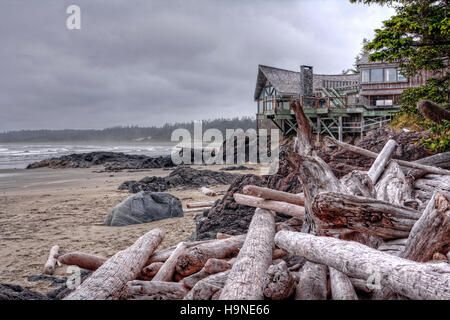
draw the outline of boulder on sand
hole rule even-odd
[[[128,198],[119,204],[109,213],[104,222],[104,225],[111,226],[124,226],[134,224],[145,223],[168,218],[179,217],[183,217],[182,203],[179,199],[167,193],[153,192],[148,192],[142,191],[135,195]]]

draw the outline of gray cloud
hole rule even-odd
[[[393,13],[391,9],[350,4],[345,0],[309,0],[303,1],[283,0],[160,0],[102,0],[42,1],[3,0],[0,5],[0,119],[0,130],[51,128],[100,128],[125,124],[152,125],[167,122],[249,115],[254,115],[256,107],[252,99],[258,63],[296,70],[303,64],[313,65],[317,73],[337,73],[351,66],[364,37],[371,37],[374,29]],[[66,7],[71,4],[80,5],[82,12],[82,30],[66,30]]]

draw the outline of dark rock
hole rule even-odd
[[[88,168],[95,165],[104,165],[106,171],[118,171],[126,169],[140,169],[159,168],[174,167],[170,154],[166,156],[152,157],[141,155],[130,155],[122,153],[108,152],[92,152],[90,153],[86,153],[65,155],[57,158],[48,159],[33,163],[28,165],[27,169],[42,168],[42,167],[57,168]]]
[[[18,285],[4,283],[0,283],[0,300],[48,300],[46,296],[39,293],[22,287]]]
[[[134,224],[145,223],[168,218],[179,217],[183,217],[183,213],[181,201],[177,198],[167,193],[149,192],[142,191],[137,194],[128,198],[118,205],[109,213],[104,222],[105,225],[112,226],[124,226]]]
[[[179,188],[186,189],[197,188],[205,186],[212,186],[232,183],[233,181],[238,175],[218,171],[208,170],[200,170],[191,168],[187,166],[179,166],[166,177],[146,177],[139,181],[126,181],[119,186],[119,190],[128,190],[129,192],[136,193],[142,191],[151,191],[160,192],[165,191],[171,188]]]
[[[245,170],[256,170],[253,168],[248,167],[241,165],[239,166],[234,166],[221,168],[220,170],[224,171],[228,171]]]

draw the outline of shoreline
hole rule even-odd
[[[134,170],[117,172],[94,172],[103,166],[84,169],[0,169],[0,256],[0,283],[13,283],[44,294],[54,289],[48,281],[29,282],[26,277],[41,273],[51,247],[57,243],[63,252],[79,251],[100,256],[109,257],[132,244],[136,238],[154,228],[162,228],[166,233],[165,239],[158,250],[166,248],[190,237],[195,228],[194,216],[202,212],[187,213],[181,218],[172,218],[141,224],[119,227],[104,226],[103,221],[114,206],[133,194],[116,189],[125,180],[139,180],[146,176],[167,176],[173,169],[151,169],[139,171]],[[222,194],[228,189],[229,184],[210,187],[219,194],[215,197],[208,197],[201,193],[200,188],[183,190],[171,189],[166,191],[179,198],[186,209],[186,202],[210,201],[222,198]],[[215,170],[232,165],[193,165],[192,168]],[[56,268],[55,276],[67,276],[65,267]],[[259,174],[259,170],[252,171],[233,171],[233,173],[246,173]],[[259,165],[247,165],[256,169]]]

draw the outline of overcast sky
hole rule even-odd
[[[258,63],[297,71],[302,64],[312,65],[316,73],[339,73],[344,69],[351,67],[365,37],[372,38],[374,29],[395,12],[386,7],[357,5],[344,0],[136,0],[42,0],[36,1],[14,0],[0,0],[0,131],[22,129],[102,128],[119,125],[158,125],[168,122],[254,115],[256,108],[253,98]],[[73,3],[81,7],[81,30],[66,29],[67,7]]]

